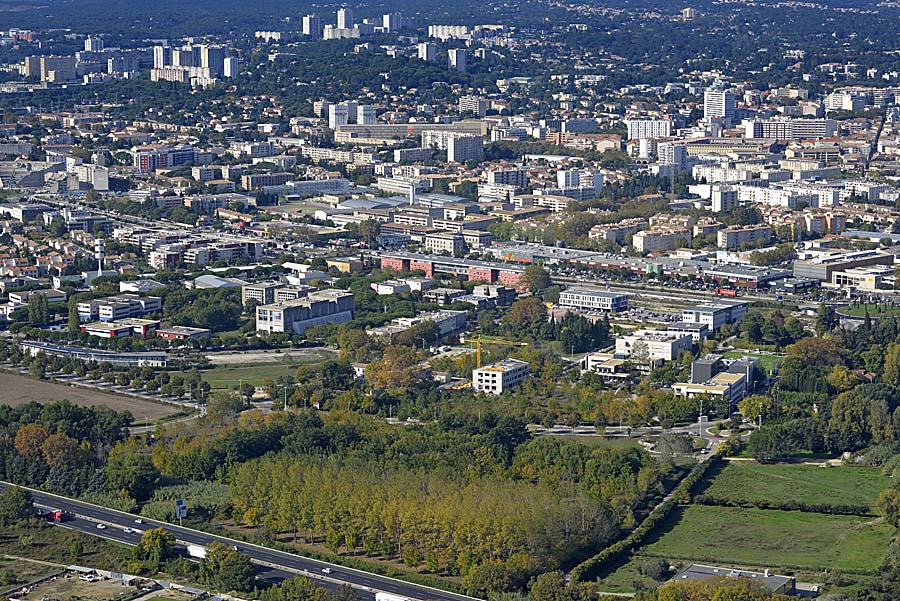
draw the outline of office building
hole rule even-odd
[[[682,322],[692,324],[698,323],[707,325],[711,331],[716,331],[724,325],[740,321],[746,313],[748,303],[740,301],[732,301],[718,300],[710,303],[689,308],[682,310]]]
[[[495,395],[499,395],[518,386],[530,375],[530,363],[515,359],[508,358],[499,362],[473,370],[472,375],[472,384],[475,391]]]
[[[467,70],[467,49],[450,49],[448,52],[449,69],[454,69],[465,74]]]
[[[256,311],[256,332],[275,333],[304,334],[309,327],[328,324],[339,324],[351,321],[355,308],[355,296],[351,293],[334,289],[328,289],[311,293],[305,298],[257,306]]]
[[[265,282],[254,284],[246,284],[242,286],[242,304],[246,306],[247,302],[251,300],[255,301],[259,304],[269,304],[275,302],[275,291],[284,286],[279,282]]]
[[[879,265],[894,266],[896,256],[876,249],[859,251],[836,251],[813,258],[794,261],[793,277],[817,280],[824,282],[831,282],[835,272],[841,272],[856,268],[870,267]]]
[[[670,331],[646,330],[637,330],[628,334],[617,337],[615,343],[615,353],[617,357],[626,358],[652,366],[663,361],[672,361],[678,358],[682,352],[691,352],[693,341],[691,335]]]
[[[627,310],[628,306],[627,296],[623,294],[579,288],[571,288],[560,293],[559,298],[559,305],[563,307],[570,307],[588,310],[596,310],[610,312],[619,312]]]

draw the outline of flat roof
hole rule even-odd
[[[721,567],[692,564],[672,578],[669,582],[676,582],[684,580],[708,580],[725,577],[730,578],[747,578],[760,581],[768,589],[772,591],[780,590],[785,587],[791,588],[795,581],[793,577],[770,574],[768,576],[764,573]]]

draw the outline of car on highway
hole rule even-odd
[[[334,571],[330,568],[326,567],[321,570],[323,574],[332,574],[333,572]]]
[[[143,524],[143,520],[139,518],[134,520],[134,523],[139,524]]]
[[[96,527],[98,530],[102,530],[106,529],[106,526],[103,524],[97,524]]]

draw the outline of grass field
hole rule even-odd
[[[766,500],[771,502],[796,501],[811,505],[820,504],[843,505],[866,505],[871,507],[880,493],[890,485],[891,478],[881,475],[877,469],[858,467],[838,467],[824,468],[812,465],[765,465],[749,462],[729,462],[712,480],[703,493],[719,499],[738,502],[752,502]]]
[[[337,353],[330,349],[317,347],[315,348],[293,349],[285,352],[261,351],[227,352],[211,354],[206,356],[214,366],[212,369],[203,371],[201,375],[203,380],[209,383],[213,389],[227,389],[234,388],[242,382],[262,387],[266,380],[275,380],[282,376],[294,376],[298,366],[316,364],[336,357]]]
[[[873,572],[880,564],[894,531],[883,522],[864,517],[827,515],[812,513],[692,505],[675,511],[651,543],[642,548],[642,552],[667,558],[754,566],[762,563],[770,567],[794,567],[818,570],[833,569],[852,571]]]
[[[130,411],[137,422],[158,420],[179,413],[180,409],[176,406],[137,398],[110,394],[99,390],[31,379],[25,376],[0,371],[0,404],[16,406],[32,401],[47,403],[65,399],[76,405],[84,406],[101,405],[119,411]]]
[[[270,364],[239,366],[218,366],[210,370],[202,371],[202,379],[210,384],[212,389],[230,389],[242,382],[251,384],[255,386],[262,386],[267,379],[275,380],[281,376],[295,376],[297,364],[274,363]]]
[[[865,317],[866,311],[872,318],[889,317],[895,317],[900,315],[900,306],[896,305],[879,304],[871,303],[867,303],[856,306],[850,306],[840,307],[837,312],[842,315],[861,318]]]
[[[777,369],[783,359],[782,355],[760,354],[743,351],[729,351],[724,353],[724,357],[734,359],[746,356],[759,360],[761,369],[767,373],[772,373]]]

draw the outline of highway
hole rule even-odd
[[[253,562],[262,566],[261,576],[267,579],[279,580],[293,575],[306,573],[328,589],[344,583],[367,593],[381,591],[399,595],[420,601],[478,601],[475,598],[321,561],[311,559],[234,539],[214,535],[188,528],[98,506],[73,499],[22,487],[31,492],[34,503],[39,506],[65,511],[73,516],[63,523],[65,527],[129,545],[136,545],[140,539],[140,532],[126,533],[123,528],[146,530],[152,528],[164,528],[174,534],[179,543],[205,546],[216,541],[230,546],[236,545],[240,551],[250,556]],[[0,480],[0,491],[11,484]],[[321,571],[328,567],[332,573],[326,574]],[[98,529],[97,524],[103,524],[106,528]]]

